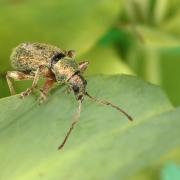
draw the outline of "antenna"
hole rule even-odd
[[[133,121],[133,118],[127,113],[122,109],[119,107],[115,105],[108,101],[104,100],[98,99],[92,96],[88,93],[86,91],[85,95],[89,97],[89,98],[97,103],[105,105],[108,105],[112,107],[113,108],[114,108],[122,113],[131,121]]]

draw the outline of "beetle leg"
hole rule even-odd
[[[66,135],[63,141],[58,148],[59,150],[63,148],[72,131],[78,121],[79,121],[81,110],[82,106],[81,108],[82,105],[82,102],[80,101],[78,101],[79,107],[78,105],[78,109],[74,117],[73,118],[71,125],[67,133],[66,134]]]
[[[72,90],[70,87],[67,87],[63,92],[63,93],[68,94],[70,94]]]
[[[41,104],[47,99],[47,95],[48,93],[51,89],[53,85],[56,81],[56,79],[54,75],[50,69],[44,66],[42,66],[40,67],[41,73],[41,74],[45,79],[46,77],[46,80],[44,84],[43,88],[40,89],[40,93],[39,104]]]
[[[8,71],[6,75],[7,83],[10,90],[11,95],[12,95],[16,94],[12,81],[12,79],[17,80],[29,80],[34,78],[32,75],[26,74],[22,72],[16,71]]]
[[[55,82],[55,79],[47,79],[45,82],[45,83],[42,89],[40,89],[40,94],[39,103],[42,104],[45,100],[46,102],[48,92],[50,91],[52,87]]]
[[[21,97],[23,98],[30,95],[37,86],[38,80],[39,82],[40,73],[40,69],[39,67],[36,71],[34,76],[33,77],[33,81],[32,86],[25,91],[21,93]]]

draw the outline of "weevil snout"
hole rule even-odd
[[[70,82],[70,86],[74,93],[77,100],[83,101],[83,100],[86,90],[87,81],[80,75],[75,75],[68,81]]]

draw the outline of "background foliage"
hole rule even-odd
[[[169,160],[176,162],[180,154],[174,155],[167,160],[161,159],[164,155],[167,159],[168,154],[178,150],[180,143],[179,137],[180,133],[179,129],[180,127],[179,119],[180,115],[180,108],[174,109],[166,96],[159,87],[144,82],[135,77],[127,76],[101,76],[88,77],[88,91],[95,95],[112,101],[128,111],[135,120],[131,124],[123,115],[109,108],[97,105],[86,98],[83,104],[83,110],[80,121],[74,130],[69,140],[63,150],[57,152],[57,148],[62,140],[69,126],[71,118],[77,106],[72,94],[68,95],[64,93],[64,88],[57,88],[51,95],[48,102],[40,106],[37,104],[37,97],[31,96],[23,101],[17,95],[12,97],[5,98],[0,100],[0,109],[5,110],[1,112],[0,135],[0,141],[2,146],[0,150],[0,179],[28,180],[35,179],[70,179],[75,180],[84,179],[126,179],[130,178],[137,179],[142,175],[142,171],[147,171],[143,175],[143,179],[151,178],[154,179],[160,176],[159,171],[163,164]],[[152,164],[154,169],[151,173]]]
[[[170,1],[166,0],[160,0],[156,1],[152,0],[128,0],[124,1],[118,0],[114,0],[110,2],[106,0],[88,2],[83,0],[69,1],[62,0],[62,1],[55,0],[51,2],[47,0],[38,2],[34,0],[29,1],[13,0],[6,1],[2,0],[0,3],[0,40],[0,64],[1,79],[0,83],[1,87],[0,92],[1,97],[8,95],[7,85],[4,81],[4,73],[11,69],[9,61],[10,54],[13,47],[22,42],[32,41],[45,42],[53,44],[65,49],[76,49],[78,56],[78,61],[81,57],[89,60],[91,64],[88,74],[95,74],[99,73],[108,74],[127,73],[129,74],[134,73],[149,81],[160,85],[165,89],[174,105],[180,105],[180,84],[179,79],[180,73],[179,69],[180,65],[179,57],[180,57],[179,33],[180,27],[180,15],[179,0],[174,0]]]
[[[78,0],[73,1],[61,0],[55,0],[51,1],[47,0],[0,0],[0,84],[0,97],[10,96],[5,79],[5,72],[11,69],[9,59],[10,53],[15,46],[22,42],[43,42],[56,45],[63,49],[75,49],[77,52],[77,61],[88,59],[90,65],[86,75],[103,74],[122,74],[136,75],[145,80],[154,84],[161,86],[167,94],[174,107],[180,106],[180,60],[180,0],[157,0],[123,0],[102,0],[98,1]],[[179,158],[179,154],[177,148],[173,151],[166,155],[156,162],[149,164],[148,168],[140,171],[136,173],[137,179],[161,177],[165,180],[170,172],[167,165],[163,170],[156,171],[154,167],[162,168],[170,159],[177,163]],[[32,83],[30,82],[16,82],[15,85],[18,92],[22,91]],[[170,128],[167,134],[171,133]],[[160,172],[162,172],[162,176],[159,176]],[[3,102],[8,99],[2,99]],[[135,178],[135,173],[132,177]]]

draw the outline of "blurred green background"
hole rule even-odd
[[[20,43],[25,42],[41,42],[53,44],[63,49],[73,49],[77,51],[77,61],[86,60],[90,62],[86,75],[99,74],[129,74],[136,75],[145,80],[161,86],[165,90],[174,106],[180,105],[180,1],[178,0],[120,0],[90,0],[76,0],[72,1],[62,0],[38,0],[0,0],[0,97],[9,96],[9,91],[6,83],[5,76],[6,71],[11,70],[9,59],[12,49]],[[32,82],[15,82],[16,89],[20,92]]]
[[[0,0],[0,71],[1,75],[0,84],[0,97],[8,96],[9,92],[5,80],[5,72],[11,69],[9,59],[10,54],[13,48],[22,42],[43,42],[53,44],[65,49],[75,49],[77,52],[77,61],[87,59],[90,63],[87,75],[96,74],[135,74],[146,80],[159,85],[164,88],[172,102],[176,106],[180,104],[180,59],[180,45],[179,41],[180,27],[180,4],[179,0],[142,0],[128,0],[124,1],[118,0],[109,1],[109,0],[92,1],[80,0],[69,1],[63,0],[54,0],[50,2],[49,0],[38,1],[32,0]],[[16,83],[16,87],[20,92],[24,87],[29,85],[29,83]]]

